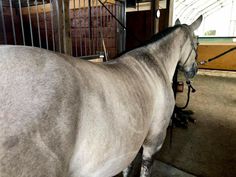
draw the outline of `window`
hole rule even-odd
[[[231,41],[236,39],[232,38],[236,36],[236,0],[174,0],[174,8],[173,21],[174,23],[177,18],[179,18],[182,24],[183,23],[189,24],[195,20],[198,16],[202,14],[204,18],[202,24],[198,30],[196,32],[197,35],[201,37],[223,37],[227,38],[231,37]]]

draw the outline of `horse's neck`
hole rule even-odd
[[[150,44],[149,49],[152,54],[158,62],[162,62],[163,68],[164,66],[170,81],[171,82],[173,78],[175,71],[176,68],[180,58],[181,53],[181,49],[183,45],[184,41],[185,43],[183,36],[184,34],[177,29],[172,33],[166,36],[162,39],[154,43]]]

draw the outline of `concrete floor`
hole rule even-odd
[[[154,164],[152,177],[191,177],[195,176],[206,177],[236,177],[236,72],[207,71],[201,70],[194,80],[193,85],[197,91],[196,93],[192,94],[188,109],[195,111],[193,116],[197,121],[195,124],[189,123],[188,129],[174,128],[172,147],[170,147],[169,132],[164,145],[160,152],[155,155],[156,160]],[[179,105],[183,105],[186,98],[185,93],[180,93],[177,98],[177,102]],[[133,176],[138,176],[137,173]]]
[[[183,171],[183,170],[178,169],[174,167],[171,165],[161,162],[157,160],[155,160],[153,165],[152,172],[152,176],[150,177],[196,177],[196,176]]]
[[[156,156],[157,159],[172,165],[178,168],[196,175],[196,176],[211,177],[236,177],[236,72],[234,72],[206,71],[202,70],[194,80],[193,84],[197,92],[193,94],[189,106],[190,110],[194,111],[194,116],[197,120],[196,124],[189,123],[188,129],[182,129],[176,128],[174,131],[173,143],[172,148],[170,148],[168,138],[162,149]],[[177,103],[183,103],[184,98],[184,94],[178,94]]]

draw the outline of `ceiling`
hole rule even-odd
[[[174,3],[174,19],[180,18],[190,22],[192,21],[200,15],[203,15],[205,18],[217,11],[226,6],[232,5],[232,1],[233,3],[235,1],[236,4],[236,0],[175,0]]]

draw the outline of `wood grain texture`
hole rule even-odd
[[[198,61],[202,61],[216,56],[234,47],[236,47],[236,43],[214,43],[210,44],[208,43],[204,43],[199,46],[198,51],[199,54]],[[227,70],[236,71],[236,50],[233,51],[211,62],[204,65],[201,65],[200,68],[210,69]]]

